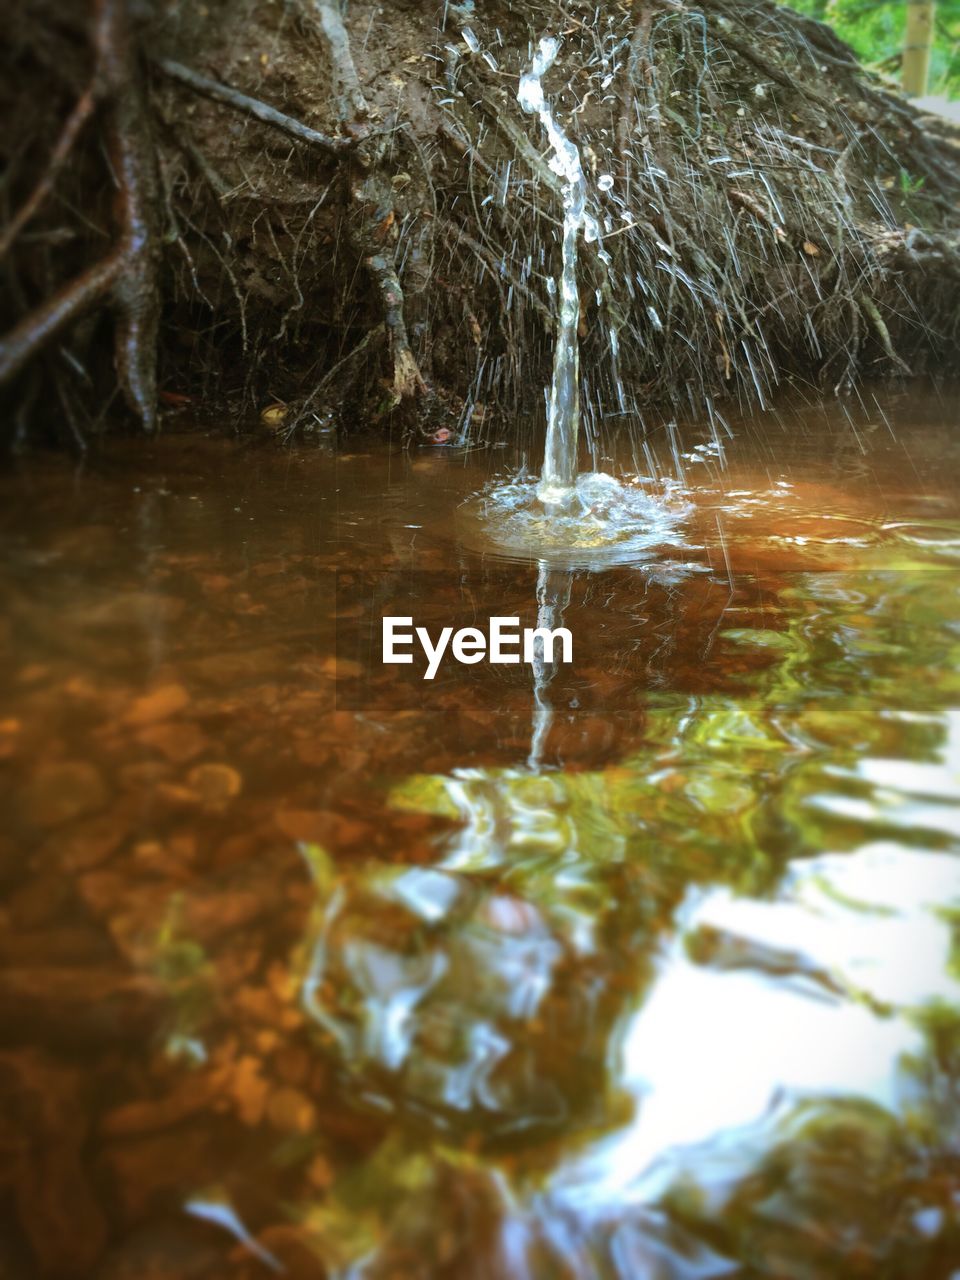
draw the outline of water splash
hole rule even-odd
[[[587,207],[588,189],[578,148],[558,124],[543,92],[543,79],[556,60],[560,47],[558,39],[544,36],[519,83],[517,98],[524,111],[537,116],[551,145],[550,170],[559,177],[563,209],[562,266],[559,282],[548,281],[551,294],[560,293],[552,379],[547,406],[547,430],[542,471],[537,482],[523,478],[497,485],[466,505],[466,533],[470,539],[472,520],[506,552],[536,559],[542,567],[589,567],[596,564],[647,559],[657,547],[676,540],[675,531],[690,509],[688,504],[675,501],[665,487],[623,482],[600,472],[577,473],[580,416],[578,331],[581,312],[577,278],[579,237],[582,230],[586,243],[600,242],[600,227]],[[609,331],[615,385],[621,413],[626,411],[626,400],[618,369],[619,341],[615,325]],[[610,189],[613,179],[602,174],[597,184],[603,192]],[[600,249],[599,258],[607,266],[611,259]],[[537,759],[536,733],[531,759]]]
[[[559,568],[599,568],[617,563],[642,563],[656,558],[658,576],[665,578],[692,570],[691,564],[677,564],[663,558],[665,548],[690,549],[681,529],[693,508],[685,492],[675,481],[636,477],[622,481],[601,471],[576,475],[561,505],[542,501],[543,481],[522,478],[495,484],[460,508],[460,537],[467,543],[488,551],[491,539],[502,554]]]
[[[598,239],[598,227],[586,208],[587,188],[578,149],[558,125],[544,95],[541,79],[555,62],[560,44],[555,38],[543,37],[529,68],[521,77],[517,97],[524,111],[538,116],[554,152],[548,167],[562,179],[561,192],[564,211],[559,311],[551,390],[548,411],[548,426],[543,468],[537,492],[542,503],[563,506],[570,498],[576,475],[580,410],[578,329],[580,318],[580,302],[577,281],[578,240],[582,228],[586,240]]]

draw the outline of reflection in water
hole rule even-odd
[[[558,1192],[576,1206],[658,1200],[679,1178],[693,1179],[711,1196],[729,1197],[734,1186],[750,1175],[768,1146],[794,1125],[811,1100],[857,1098],[896,1115],[909,1107],[912,1091],[904,1077],[906,1062],[923,1054],[923,1036],[910,1016],[934,1000],[959,1001],[960,981],[948,975],[952,930],[937,913],[958,894],[957,866],[949,859],[880,843],[846,854],[790,862],[775,900],[742,899],[725,889],[689,893],[677,913],[677,931],[661,961],[657,978],[639,1013],[631,1014],[623,1031],[622,1078],[639,1101],[635,1123],[556,1176]]]
[[[749,698],[666,699],[649,727],[650,748],[616,770],[591,773],[461,770],[412,780],[393,792],[393,806],[457,819],[433,868],[379,870],[354,882],[353,900],[324,923],[325,985],[337,1008],[318,1017],[360,1019],[374,1034],[338,1035],[359,1088],[375,1105],[412,1113],[441,1132],[481,1131],[488,1142],[562,1129],[568,1152],[545,1167],[535,1149],[502,1182],[504,1225],[488,1273],[535,1277],[573,1257],[576,1274],[719,1276],[739,1273],[740,1232],[752,1237],[772,1212],[778,1269],[783,1238],[791,1240],[790,1276],[855,1265],[858,1251],[897,1271],[897,1253],[939,1241],[939,1259],[956,1248],[956,1205],[927,1202],[919,1190],[901,1239],[859,1217],[841,1227],[830,1186],[839,1172],[831,1149],[853,1145],[899,1198],[909,1196],[915,1161],[929,1161],[943,1139],[930,1025],[960,1027],[955,931],[960,902],[960,864],[938,841],[960,835],[958,712],[931,713],[931,690],[881,706],[844,668],[857,653],[859,673],[890,681],[903,654],[930,671],[959,616],[955,581],[946,582],[935,607],[945,626],[927,630],[929,578],[881,572],[792,582],[782,630],[730,627],[720,637],[734,652],[753,645],[777,655]],[[886,756],[898,724],[919,730],[914,758]],[[813,1204],[842,1234],[807,1235],[803,1223]],[[847,783],[860,791],[853,825]]]
[[[802,414],[772,451],[759,437],[731,441],[729,471],[716,473],[709,449],[688,448],[684,516],[644,564],[538,565],[537,620],[574,631],[574,665],[528,669],[444,666],[430,690],[342,652],[333,633],[350,621],[371,631],[369,576],[413,568],[414,610],[425,621],[531,612],[531,564],[483,558],[449,540],[449,512],[487,477],[444,458],[243,455],[217,442],[158,441],[154,457],[77,479],[40,465],[25,497],[8,481],[0,682],[3,932],[0,942],[1,1271],[24,1277],[364,1277],[611,1277],[949,1277],[960,1265],[960,841],[957,558],[956,441],[938,428],[858,433],[858,468],[823,474],[839,425],[820,435]]]
[[[548,699],[549,686],[556,672],[556,662],[545,660],[544,637],[537,636],[534,643],[533,682],[534,711],[530,751],[527,762],[530,769],[537,770],[542,766],[546,741],[553,719],[553,712]],[[570,601],[572,570],[552,570],[544,561],[538,565],[537,598],[538,609],[536,627],[551,632],[563,625],[564,612]]]

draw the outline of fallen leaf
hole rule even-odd
[[[289,413],[289,407],[285,404],[277,402],[266,407],[260,412],[260,420],[267,427],[272,430],[277,430],[282,425]]]

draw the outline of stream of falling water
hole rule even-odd
[[[577,278],[578,240],[581,228],[586,239],[597,239],[596,223],[586,208],[587,188],[578,149],[557,123],[543,93],[542,78],[553,65],[559,50],[559,42],[555,38],[543,37],[529,68],[521,77],[517,97],[524,112],[537,115],[554,152],[548,166],[562,179],[561,195],[564,209],[559,311],[543,470],[537,492],[542,502],[548,505],[563,505],[570,499],[576,476],[579,427],[579,362],[578,329],[580,318],[580,304]]]
[[[478,531],[468,526],[475,521],[483,540],[493,539],[502,549],[553,567],[584,567],[604,563],[644,560],[678,540],[677,529],[691,509],[672,482],[651,476],[620,479],[602,472],[577,472],[580,407],[578,330],[579,326],[578,248],[581,231],[587,244],[600,242],[600,227],[588,208],[588,188],[579,150],[558,123],[544,95],[543,78],[554,64],[561,46],[555,37],[542,37],[528,69],[521,75],[516,97],[524,111],[537,117],[551,146],[549,169],[561,179],[560,191],[563,207],[562,264],[559,282],[559,304],[543,466],[538,481],[525,476],[494,484],[477,500],[465,503],[467,524],[464,531],[469,542]],[[616,331],[611,327],[611,356],[616,369],[618,351]],[[624,406],[623,388],[616,377],[620,409]],[[599,258],[606,264],[608,256],[599,248]]]

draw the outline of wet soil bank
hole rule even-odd
[[[922,117],[867,76],[828,28],[762,0],[710,0],[697,8],[664,3],[543,5],[527,0],[474,5],[304,1],[127,7],[125,1],[19,0],[3,7],[1,100],[4,162],[0,365],[7,441],[46,437],[77,442],[124,418],[153,430],[159,415],[214,407],[238,420],[274,407],[266,421],[283,432],[372,419],[392,429],[482,438],[509,433],[518,413],[538,410],[553,343],[561,202],[538,125],[515,102],[518,77],[543,33],[561,37],[562,53],[544,87],[581,154],[601,239],[582,253],[580,286],[585,418],[637,425],[687,411],[711,416],[766,399],[786,377],[841,388],[868,372],[901,375],[957,363],[957,150],[943,123]]]

